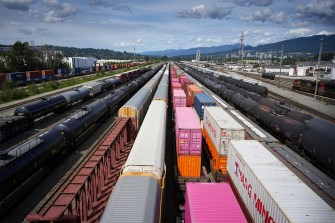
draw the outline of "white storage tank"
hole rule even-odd
[[[264,222],[268,223],[281,222],[334,222],[335,218],[335,210],[333,209],[312,190],[260,143],[253,140],[244,140],[236,141],[232,140],[229,145],[228,154],[228,173],[237,191],[248,210],[250,215],[255,222]]]

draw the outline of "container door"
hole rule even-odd
[[[190,139],[191,140],[190,145],[190,154],[195,155],[200,155],[201,153],[201,148],[202,144],[201,141],[202,137],[201,134],[201,130],[191,130]]]
[[[190,130],[180,129],[179,132],[179,154],[189,154],[190,144]]]

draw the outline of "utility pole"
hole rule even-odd
[[[322,50],[323,40],[321,37],[320,43],[320,47],[318,61],[318,72],[316,72],[316,83],[315,87],[314,98],[316,98],[317,91],[318,87],[318,74],[320,71],[320,69],[321,56]]]
[[[281,54],[280,67],[280,72],[279,77],[278,88],[280,88],[281,73],[282,64],[283,54],[283,46],[285,45],[282,44]]]

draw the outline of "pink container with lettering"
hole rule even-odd
[[[229,223],[241,223],[248,222],[232,190],[231,186],[227,183],[192,183],[188,182],[190,183],[186,183],[186,193],[185,198],[186,202],[185,207],[185,223]]]
[[[178,82],[172,82],[171,85],[173,89],[182,89],[182,87],[180,83]]]
[[[175,111],[175,119],[176,139],[177,155],[201,155],[202,141],[202,134],[201,124],[199,118],[196,113],[194,109],[189,107],[177,107]]]

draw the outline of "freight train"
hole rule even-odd
[[[318,86],[317,93],[319,95],[324,96],[332,98],[335,98],[335,80],[321,80],[318,82]],[[314,93],[315,91],[315,89],[316,81],[312,80],[300,79],[295,79],[292,83],[292,89],[296,90],[310,93]]]
[[[94,96],[98,94],[106,91],[117,85],[121,84],[149,70],[147,68],[143,68],[136,70],[122,73],[114,76],[103,80],[90,83],[78,88],[73,89],[48,98],[42,98],[41,100],[16,108],[14,112],[14,116],[0,117],[0,141],[4,141],[17,134],[33,126],[35,119],[42,117],[54,112],[55,113],[62,111],[65,109],[78,102]]]
[[[122,63],[118,64],[108,65],[99,66],[99,65],[87,68],[88,69],[78,68],[74,68],[70,71],[66,68],[62,68],[55,70],[50,69],[48,70],[38,70],[22,72],[0,73],[0,89],[5,81],[13,83],[17,86],[22,86],[31,83],[39,83],[43,81],[47,81],[51,80],[71,78],[76,76],[80,76],[90,74],[92,74],[103,71],[115,70],[132,67],[138,65],[135,63]]]
[[[124,85],[118,89],[113,91],[107,96],[90,104],[81,110],[73,114],[64,121],[51,129],[35,138],[6,151],[2,151],[0,155],[0,199],[3,200],[11,193],[28,179],[33,174],[41,168],[50,166],[56,160],[63,154],[74,149],[76,147],[78,138],[91,126],[113,111],[118,104],[122,103],[122,101],[156,73],[161,67],[161,65],[143,74],[139,77]],[[1,206],[0,210],[4,210],[6,208]]]
[[[121,174],[114,188],[102,215],[100,222],[136,222],[157,223],[162,221],[162,215],[164,199],[165,179],[165,139],[167,115],[168,87],[168,67],[165,71],[140,128],[137,136],[130,153],[122,169]]]
[[[189,66],[182,64],[178,64],[192,76],[213,91],[219,95],[225,100],[231,103],[261,124],[280,138],[294,150],[306,157],[312,162],[316,163],[319,168],[333,178],[335,177],[335,152],[333,148],[335,143],[335,138],[331,135],[335,130],[335,125],[327,121],[290,109],[284,105],[237,87],[230,85],[211,75],[206,74]]]

